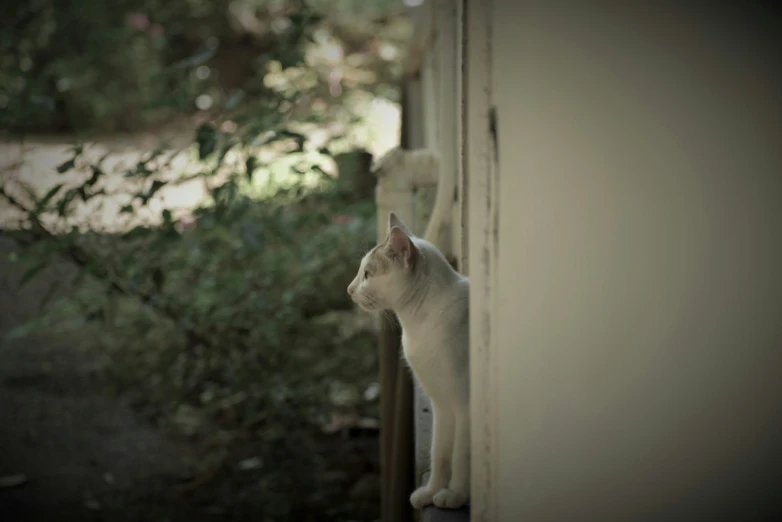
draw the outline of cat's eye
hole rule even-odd
[[[369,274],[368,270],[365,270],[364,273],[364,279],[368,279],[369,275]]]

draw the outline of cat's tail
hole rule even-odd
[[[453,253],[453,236],[450,232],[450,226],[453,226],[453,213],[454,195],[456,188],[456,173],[452,171],[447,172],[437,167],[438,178],[435,201],[423,238],[436,246],[444,255],[454,270],[458,270],[457,258]]]
[[[376,175],[384,171],[404,170],[412,179],[414,185],[423,186],[437,185],[434,205],[422,237],[436,246],[445,256],[453,268],[457,270],[457,261],[453,253],[452,236],[449,232],[453,219],[453,195],[456,189],[456,172],[441,172],[438,155],[431,149],[419,149],[409,150],[398,147],[391,150],[375,162],[372,172]]]

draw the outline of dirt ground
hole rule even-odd
[[[86,351],[78,335],[58,335],[42,333],[12,341],[2,339],[10,330],[39,314],[40,302],[55,280],[68,281],[75,269],[64,260],[47,268],[22,288],[18,289],[23,269],[8,260],[17,247],[10,239],[0,237],[0,522],[95,520],[212,520],[217,518],[177,494],[177,486],[191,480],[190,462],[198,455],[186,441],[175,440],[140,418],[127,403],[113,393],[110,384],[101,379],[96,354]],[[20,179],[39,191],[54,183],[68,180],[57,176],[54,167],[69,157],[69,148],[61,138],[22,143],[0,142],[1,180]],[[130,159],[142,149],[137,137],[110,140],[111,150],[118,149],[121,154],[124,142],[132,143],[128,153]],[[0,224],[11,222],[8,205],[0,205]],[[53,300],[68,293],[67,285],[62,285]],[[152,135],[146,141],[160,138]]]
[[[68,281],[75,270],[65,261],[54,264],[19,289],[23,269],[7,260],[16,247],[8,238],[0,237],[0,416],[0,522],[77,521],[129,522],[134,521],[172,522],[226,520],[271,521],[263,516],[266,507],[250,473],[221,471],[217,476],[203,477],[196,463],[204,458],[196,444],[179,435],[163,432],[136,412],[102,376],[100,354],[86,348],[78,334],[60,335],[45,332],[15,340],[2,339],[10,330],[38,314],[40,301],[55,280]],[[376,433],[355,438],[334,435],[321,440],[322,450],[333,461],[334,471],[347,477],[342,495],[358,506],[359,520],[372,521],[379,509],[378,441]],[[230,461],[238,461],[252,451],[252,440],[242,448],[229,448]],[[57,292],[61,296],[68,293],[67,283]],[[298,506],[308,513],[307,506]]]
[[[99,370],[106,362],[76,334],[41,333],[14,340],[3,339],[14,327],[37,315],[41,301],[55,280],[69,281],[75,270],[66,260],[51,265],[19,289],[23,268],[7,260],[17,247],[11,240],[0,236],[0,522],[81,521],[89,522],[249,520],[267,522],[265,504],[252,473],[221,470],[218,475],[204,477],[197,464],[205,458],[194,441],[162,431],[136,412],[114,389]],[[357,520],[372,521],[379,509],[378,441],[376,432],[356,438],[333,435],[322,439],[320,452],[330,458],[335,472],[345,476],[343,498],[357,504]],[[252,452],[253,441],[247,441],[244,448],[228,448],[228,462],[238,462]],[[66,283],[58,291],[58,296],[68,295]],[[300,504],[307,516],[322,519]]]
[[[217,517],[191,507],[186,498],[178,498],[172,485],[187,482],[190,473],[188,464],[195,455],[187,444],[170,438],[139,418],[98,376],[96,356],[81,349],[78,337],[43,335],[0,343],[0,520],[7,522],[58,520],[66,521],[113,520],[209,520]],[[20,272],[5,261],[15,246],[5,238],[0,240],[0,336],[35,315],[41,297],[55,278],[67,278],[71,268],[65,264],[54,266],[17,292]]]

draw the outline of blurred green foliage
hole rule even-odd
[[[138,227],[119,235],[73,233],[44,238],[36,236],[18,262],[31,267],[23,279],[31,279],[53,255],[64,254],[82,262],[72,296],[47,308],[48,312],[11,333],[11,337],[36,333],[77,331],[88,338],[105,362],[103,368],[109,381],[151,419],[199,442],[204,453],[202,474],[224,473],[218,484],[233,480],[227,471],[236,467],[231,449],[238,444],[266,464],[254,474],[253,484],[238,484],[232,495],[247,489],[263,507],[263,512],[276,520],[323,520],[323,513],[336,520],[373,517],[378,504],[352,499],[346,493],[361,474],[337,472],[343,464],[334,461],[325,433],[338,415],[348,413],[354,419],[343,428],[354,429],[361,418],[378,419],[377,396],[364,394],[377,383],[376,339],[360,315],[355,315],[345,289],[353,276],[361,250],[372,246],[376,225],[373,202],[346,203],[333,182],[325,181],[310,189],[294,184],[259,200],[236,191],[235,195],[199,209],[188,224],[167,218],[160,227]],[[322,320],[334,311],[345,314],[335,322]],[[21,240],[34,232],[34,228],[19,232]],[[217,501],[234,502],[227,495]]]
[[[211,107],[225,109],[258,108],[279,95],[263,83],[269,63],[276,62],[283,69],[305,65],[313,71],[310,93],[313,102],[318,94],[317,84],[327,87],[329,71],[316,68],[306,56],[308,46],[332,37],[340,40],[345,51],[354,55],[343,67],[346,81],[392,93],[383,85],[394,75],[394,66],[374,48],[382,38],[397,44],[405,39],[406,26],[389,23],[398,13],[399,3],[392,0],[181,0],[170,2],[158,0],[120,0],[111,3],[98,0],[7,0],[0,9],[3,28],[0,41],[0,128],[18,132],[135,130],[168,119],[174,115],[197,110],[196,99],[205,93],[213,99]],[[357,65],[359,69],[374,65],[381,77],[350,78],[347,68]]]
[[[220,454],[240,441],[252,441],[253,454],[264,463],[250,488],[269,520],[337,520],[376,516],[376,500],[360,510],[347,494],[356,474],[335,474],[322,437],[339,412],[358,418],[377,418],[376,393],[364,394],[376,384],[376,349],[371,329],[355,313],[345,290],[354,274],[362,250],[372,246],[376,227],[374,202],[352,196],[322,165],[350,148],[343,133],[357,119],[351,101],[356,93],[395,98],[401,49],[410,32],[397,1],[147,0],[96,1],[10,0],[0,8],[5,28],[0,34],[0,126],[8,133],[66,131],[89,134],[115,130],[136,130],[183,115],[200,114],[190,143],[177,153],[191,156],[192,172],[170,174],[170,148],[162,144],[121,173],[109,172],[101,160],[86,157],[82,144],[57,169],[64,180],[41,194],[3,184],[0,196],[24,212],[21,229],[13,233],[28,249],[18,261],[29,267],[23,281],[34,277],[55,254],[67,257],[81,269],[71,297],[46,307],[47,313],[13,332],[13,336],[64,329],[87,330],[107,361],[105,369],[112,381],[154,419],[200,441],[207,450]],[[208,198],[198,209],[183,216],[161,208],[159,223],[110,234],[70,221],[76,207],[114,195],[108,179],[125,178],[128,201],[120,210],[121,216],[139,216],[165,187],[196,178],[208,187]],[[275,183],[275,164],[285,164],[285,182]],[[312,129],[325,132],[325,142],[312,143]]]

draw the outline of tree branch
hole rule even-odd
[[[113,291],[126,296],[135,298],[154,311],[165,316],[173,321],[192,340],[207,346],[215,346],[213,342],[209,341],[208,336],[193,327],[182,324],[176,310],[169,306],[156,300],[154,294],[150,294],[131,287],[105,267],[94,255],[78,245],[71,243],[68,247],[60,251],[62,255],[78,266],[88,271],[94,276],[106,282]],[[33,226],[29,232],[39,239],[54,239],[55,237],[26,206],[5,191],[4,187],[0,186],[0,196],[17,209],[25,213]]]

